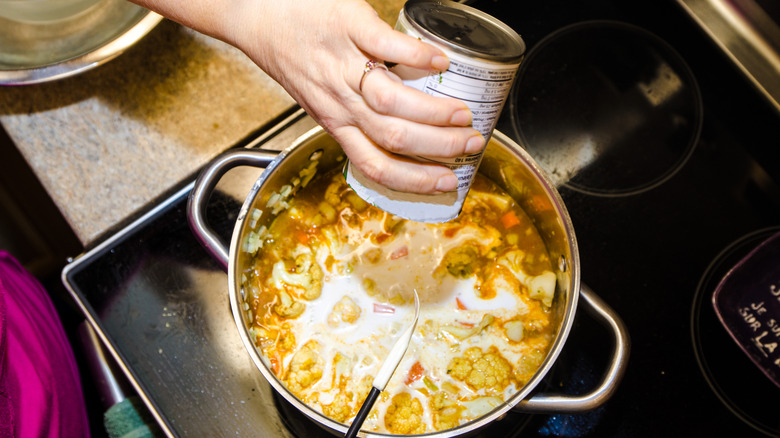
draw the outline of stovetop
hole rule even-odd
[[[633,341],[628,369],[615,395],[601,407],[584,414],[529,415],[511,412],[477,436],[567,437],[722,436],[780,436],[780,392],[747,358],[716,319],[710,298],[719,281],[740,258],[780,228],[780,117],[673,2],[566,2],[555,1],[521,5],[503,0],[471,2],[515,28],[529,45],[529,60],[536,45],[558,29],[586,20],[614,20],[645,28],[672,46],[684,59],[697,80],[703,104],[700,131],[683,161],[658,183],[635,191],[588,191],[575,178],[561,183],[559,190],[571,216],[579,244],[583,280],[622,317]],[[187,226],[185,209],[190,183],[184,181],[182,189],[159,202],[152,210],[67,266],[62,278],[165,431],[172,436],[328,436],[276,396],[257,371],[239,341],[229,307],[226,275],[198,244]],[[564,350],[540,390],[574,394],[590,391],[604,372],[610,346],[605,328],[579,312]],[[219,185],[206,213],[213,227],[227,240],[241,203],[260,171],[242,168],[231,171]],[[282,149],[314,123],[299,110],[276,127],[237,146]],[[527,138],[508,104],[497,128],[523,145]],[[589,166],[599,169],[598,155]]]

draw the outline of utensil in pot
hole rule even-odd
[[[412,323],[401,335],[396,341],[387,357],[385,359],[373,381],[371,390],[362,405],[346,434],[344,438],[353,438],[356,436],[374,404],[380,394],[385,388],[407,350],[418,321],[420,312],[420,305],[419,296],[416,288],[414,291],[415,307],[415,312]]]

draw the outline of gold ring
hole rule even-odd
[[[359,86],[359,91],[362,92],[362,87],[367,74],[376,68],[381,68],[388,72],[388,67],[383,63],[382,63],[369,59],[366,63],[363,70],[363,74],[360,81]]]

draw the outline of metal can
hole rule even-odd
[[[391,70],[402,78],[405,84],[434,96],[454,97],[466,103],[473,115],[472,126],[489,141],[512,85],[525,51],[525,42],[513,29],[491,16],[472,7],[446,0],[410,0],[403,7],[396,25],[397,30],[440,48],[451,59],[447,72],[421,71],[401,65],[394,66]],[[371,181],[349,162],[345,168],[346,181],[358,195],[368,202],[388,212],[406,219],[423,222],[446,222],[458,216],[481,161],[483,151],[448,159],[415,156],[417,160],[446,166],[453,170],[459,182],[456,191],[432,195],[398,192]]]

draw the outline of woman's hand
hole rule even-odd
[[[445,71],[449,62],[441,50],[394,30],[378,16],[375,10],[363,0],[193,0],[173,3],[169,0],[136,0],[140,4],[204,33],[217,37],[241,49],[261,68],[284,87],[289,94],[327,131],[338,141],[351,161],[370,179],[396,190],[421,193],[434,193],[454,190],[458,184],[454,174],[447,167],[419,162],[407,156],[452,157],[481,150],[485,139],[471,126],[471,114],[466,104],[458,100],[431,96],[407,86],[393,73],[377,68],[366,74],[361,91],[359,87],[365,65],[369,59],[404,65],[422,70]]]

